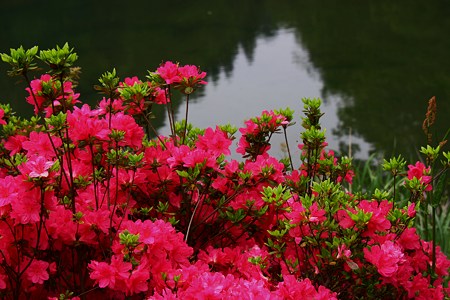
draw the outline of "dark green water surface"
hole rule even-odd
[[[425,142],[421,127],[429,97],[436,96],[438,103],[438,120],[435,126],[436,137],[443,135],[450,125],[450,0],[406,1],[319,1],[256,0],[250,1],[30,1],[20,0],[1,4],[0,17],[0,52],[9,52],[9,48],[39,46],[42,50],[69,42],[79,55],[78,65],[82,67],[82,76],[78,90],[83,101],[95,104],[101,97],[94,92],[92,87],[102,73],[115,67],[122,78],[135,75],[144,78],[147,70],[154,70],[164,59],[199,65],[208,73],[209,85],[196,96],[190,110],[190,121],[199,127],[214,126],[217,122],[241,125],[244,119],[257,115],[263,110],[289,106],[296,111],[296,118],[301,117],[301,97],[321,97],[324,101],[325,119],[323,123],[327,130],[331,148],[347,148],[348,141],[357,144],[352,151],[363,158],[373,151],[388,155],[399,154],[416,157],[416,149]],[[32,110],[25,101],[24,84],[6,76],[7,65],[3,63],[0,67],[0,101],[10,103],[24,116]],[[166,122],[162,114],[156,124],[163,135],[168,133]],[[291,146],[298,140],[298,125],[290,132]],[[180,103],[177,108],[179,120],[184,114],[184,104]],[[274,145],[275,155],[282,156],[278,147]]]

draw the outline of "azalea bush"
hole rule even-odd
[[[0,294],[3,299],[408,299],[442,299],[450,294],[447,285],[450,262],[435,243],[420,238],[413,224],[421,207],[439,203],[446,171],[450,165],[450,154],[437,147],[423,148],[431,160],[410,164],[405,173],[406,162],[399,158],[384,161],[384,168],[391,172],[401,188],[410,191],[411,197],[402,200],[394,191],[375,190],[371,195],[349,190],[354,175],[350,158],[337,156],[327,148],[324,129],[320,126],[320,99],[303,99],[301,157],[278,160],[268,154],[272,134],[284,133],[293,122],[294,111],[287,109],[263,112],[260,116],[247,120],[239,132],[236,152],[242,156],[241,160],[230,159],[230,148],[238,130],[229,124],[200,130],[188,123],[188,109],[183,120],[177,122],[171,102],[175,93],[183,94],[188,108],[189,97],[205,84],[205,73],[196,66],[165,62],[143,80],[131,77],[121,80],[114,70],[102,74],[96,89],[105,95],[96,108],[83,103],[76,89],[78,70],[75,66],[77,54],[67,45],[47,50],[17,48],[0,57],[12,67],[8,74],[23,78],[27,94],[26,101],[33,106],[35,115],[28,120],[16,116],[6,104],[0,108],[1,137],[0,178]],[[152,108],[164,105],[171,131],[167,136],[159,135],[152,124]],[[30,72],[37,69],[36,60],[48,66],[48,73],[31,77]],[[442,166],[435,164],[440,158]]]

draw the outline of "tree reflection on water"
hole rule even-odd
[[[91,88],[102,73],[115,67],[121,77],[136,75],[143,78],[147,69],[154,70],[163,59],[198,65],[208,72],[208,79],[213,86],[225,85],[230,94],[240,94],[242,86],[228,84],[235,78],[248,81],[246,85],[255,86],[254,98],[255,104],[261,100],[256,90],[270,82],[274,88],[281,87],[280,94],[289,90],[289,95],[282,97],[299,99],[304,96],[322,97],[326,101],[340,101],[336,113],[339,120],[332,130],[336,139],[347,135],[350,127],[354,134],[372,145],[374,150],[389,155],[396,153],[416,156],[414,149],[426,142],[420,128],[429,97],[435,95],[438,102],[437,134],[442,135],[449,126],[450,104],[450,39],[446,38],[450,28],[450,3],[446,1],[330,1],[244,1],[233,3],[229,1],[142,1],[138,4],[102,0],[85,3],[81,1],[48,1],[44,4],[37,1],[11,1],[2,5],[0,16],[2,32],[0,51],[7,52],[10,47],[39,45],[42,50],[67,41],[77,50],[82,73],[79,90],[84,100],[94,103],[100,99]],[[288,89],[282,83],[291,74],[278,71],[278,53],[285,53],[280,49],[271,59],[257,60],[255,51],[260,40],[275,39],[278,34],[287,34],[283,29],[294,33],[298,47],[307,53],[307,63],[297,60],[297,68],[309,68],[310,75],[321,82],[315,95],[303,95],[311,81],[299,79]],[[6,77],[6,64],[0,66],[0,102],[10,102],[22,114],[31,109],[22,105],[25,93],[15,81]],[[263,63],[255,69],[265,70],[246,78],[236,72],[244,69],[239,55],[244,55],[249,65]],[[241,104],[228,95],[215,101],[229,103],[229,107]],[[212,101],[206,90],[196,98],[202,102]],[[155,126],[162,127],[165,121],[160,117]],[[266,99],[275,102],[279,99]]]

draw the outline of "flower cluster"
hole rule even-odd
[[[421,240],[413,226],[416,202],[400,205],[381,192],[366,198],[349,192],[345,187],[354,178],[350,159],[336,157],[334,152],[327,149],[318,120],[320,101],[306,98],[302,152],[298,169],[269,155],[270,137],[286,129],[292,122],[292,111],[267,111],[245,123],[237,152],[244,156],[240,161],[228,158],[235,131],[230,125],[202,130],[185,124],[173,123],[172,136],[149,135],[151,103],[170,105],[171,87],[188,95],[205,83],[205,73],[194,67],[165,62],[143,82],[133,76],[120,83],[113,72],[103,74],[98,88],[108,96],[95,108],[74,106],[78,98],[64,72],[58,76],[44,75],[32,81],[28,99],[35,107],[35,113],[47,112],[42,123],[37,119],[25,122],[14,117],[6,107],[1,109],[2,143],[0,161],[0,295],[4,299],[197,299],[357,299],[366,298],[385,299],[400,298],[441,299],[450,292],[445,286],[450,262],[433,243]],[[410,167],[406,180],[419,179],[426,192],[431,185],[428,167],[418,164]]]
[[[423,188],[423,190],[428,192],[432,190],[432,184],[431,186],[432,177],[430,176],[431,172],[431,168],[430,167],[426,167],[422,162],[416,162],[416,164],[414,165],[408,165],[408,168],[407,177],[409,181],[418,181],[419,185]]]
[[[42,111],[46,111],[46,116],[49,116],[54,113],[61,111],[61,110],[66,111],[74,107],[75,104],[80,103],[79,98],[78,100],[80,94],[74,92],[72,88],[72,82],[70,81],[61,82],[48,74],[44,74],[38,79],[31,80],[30,87],[25,90],[30,94],[26,97],[26,101],[34,106],[34,112],[37,113]]]
[[[170,61],[167,61],[157,68],[156,73],[164,80],[165,84],[169,85],[173,84],[175,88],[179,89],[185,94],[192,94],[198,87],[207,83],[207,82],[203,80],[206,76],[206,72],[202,72],[197,66],[191,65],[180,66]]]

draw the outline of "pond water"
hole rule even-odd
[[[438,103],[438,120],[434,128],[436,136],[442,137],[449,127],[450,105],[450,2],[445,0],[411,1],[296,1],[254,0],[233,3],[229,1],[133,1],[126,4],[117,1],[48,1],[22,0],[2,4],[0,23],[2,34],[0,41],[0,52],[8,52],[11,47],[39,45],[42,50],[69,42],[80,56],[78,63],[82,68],[82,78],[78,89],[84,101],[94,103],[102,98],[91,89],[101,74],[115,67],[122,78],[136,75],[143,78],[147,70],[154,70],[162,60],[178,61],[183,64],[197,64],[208,73],[209,84],[193,99],[190,108],[189,121],[200,128],[228,123],[239,126],[248,118],[259,115],[263,110],[290,107],[296,111],[297,125],[289,129],[290,147],[294,151],[299,138],[302,97],[318,97],[323,99],[324,124],[331,148],[347,152],[351,143],[354,156],[365,158],[372,152],[417,157],[416,149],[425,142],[421,127],[429,97],[436,96]],[[10,102],[22,115],[28,115],[31,109],[24,101],[23,85],[6,76],[7,65],[0,66],[0,102]],[[279,158],[283,156],[283,139],[280,135],[274,140],[272,153]],[[154,124],[163,135],[169,130],[163,113]],[[176,108],[179,120],[184,116],[184,104],[179,98]]]
[[[295,110],[296,124],[288,129],[288,136],[292,153],[297,157],[300,153],[296,146],[299,142],[302,104],[301,97],[320,97],[323,87],[323,83],[311,64],[306,49],[300,46],[292,29],[280,29],[271,37],[261,37],[256,39],[251,61],[246,55],[243,49],[239,48],[233,63],[234,68],[231,76],[224,71],[219,73],[217,80],[206,86],[202,96],[195,98],[194,102],[189,104],[189,120],[196,126],[202,128],[213,127],[217,124],[242,124],[242,121],[261,114],[262,111],[289,107]],[[322,110],[325,114],[322,120],[322,125],[326,128],[329,145],[332,149],[339,149],[339,143],[348,143],[348,136],[341,138],[332,135],[331,130],[338,127],[339,120],[337,115],[338,107],[343,104],[340,98],[329,97],[329,99],[324,99]],[[281,134],[273,136],[271,153],[280,158],[286,154],[282,151],[285,137]],[[365,157],[371,148],[370,144],[361,139],[353,137],[353,141],[358,143],[363,150],[360,154]],[[184,102],[179,106],[178,119],[183,119],[186,106]],[[167,134],[171,130],[167,121],[160,131]],[[268,69],[271,74],[266,74]]]

